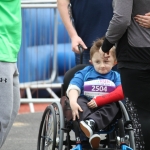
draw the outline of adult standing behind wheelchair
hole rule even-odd
[[[147,24],[145,27],[145,22],[144,20],[150,18],[147,16],[141,16],[150,11],[150,0],[127,0],[123,1],[117,0],[113,0],[114,4],[114,15],[111,21],[108,29],[106,33],[106,37],[103,44],[101,49],[107,54],[108,54],[111,47],[117,42],[116,54],[117,54],[118,65],[119,71],[121,75],[121,79],[123,90],[125,95],[128,99],[126,100],[125,104],[131,117],[133,124],[135,139],[136,146],[136,150],[150,150],[150,29],[147,29]],[[144,25],[143,25],[139,22],[144,21]]]
[[[120,100],[124,98],[121,85],[120,76],[118,72],[112,70],[112,68],[116,63],[115,51],[115,47],[111,48],[109,55],[108,54],[105,58],[102,51],[98,52],[103,42],[103,39],[97,39],[93,44],[93,45],[90,50],[90,62],[92,65],[86,67],[75,74],[72,80],[71,80],[66,93],[70,101],[70,105],[72,110],[73,120],[78,120],[80,125],[81,129],[88,138],[91,145],[91,147],[95,149],[99,147],[99,144],[101,139],[99,134],[95,134],[95,132],[105,128],[106,127],[110,124],[115,117],[119,110],[118,106],[115,102]],[[78,143],[80,141],[80,137],[76,132],[76,139],[78,139]]]
[[[110,21],[113,15],[112,0],[103,0],[105,1],[95,0],[57,0],[57,4],[59,12],[61,16],[62,20],[71,39],[72,49],[74,51],[76,64],[80,64],[80,52],[77,45],[81,45],[84,49],[83,54],[83,64],[91,64],[89,63],[90,55],[90,49],[94,40],[99,37],[100,37],[104,36]]]

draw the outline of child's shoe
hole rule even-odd
[[[80,127],[81,129],[88,138],[89,138],[93,135],[95,128],[95,122],[90,120],[86,120],[84,121],[80,121]]]
[[[100,145],[101,138],[99,134],[94,134],[90,137],[89,142],[90,144],[93,149],[98,149],[99,147],[99,143]]]

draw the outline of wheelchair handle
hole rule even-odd
[[[80,52],[80,64],[84,63],[83,62],[83,52],[84,50],[82,46],[80,45],[78,45],[78,48]]]

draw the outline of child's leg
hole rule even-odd
[[[100,135],[96,134],[94,134],[95,131],[99,131],[99,130],[104,128],[111,123],[114,118],[118,112],[119,110],[119,109],[116,104],[116,103],[109,104],[102,107],[100,107],[93,109],[88,108],[86,99],[84,99],[80,98],[78,101],[79,104],[83,110],[82,114],[81,112],[80,115],[80,127],[81,129],[88,138],[90,138],[89,141],[91,145],[91,147],[95,149],[99,148],[99,144],[101,140]]]
[[[80,97],[78,99],[78,103],[81,107],[82,108],[84,113],[80,112],[79,111],[79,115],[80,117],[79,122],[83,120],[90,114],[91,114],[91,112],[87,106],[87,102],[88,102],[86,98]],[[91,147],[89,143],[89,138],[86,137],[84,133],[83,133],[81,129],[80,130],[80,138],[82,143],[82,147],[90,149],[89,148]]]
[[[88,139],[87,143],[89,144],[90,142],[90,147],[94,148],[95,149],[99,148],[99,144],[101,139],[100,136],[101,135],[95,134],[93,136],[93,134],[95,130],[95,122],[93,118],[89,118],[89,120],[87,120],[88,116],[89,116],[95,112],[95,109],[91,109],[87,106],[87,102],[88,102],[85,98],[81,97],[78,100],[78,104],[80,105],[83,110],[84,111],[79,113],[80,119],[80,127],[82,131],[83,131],[86,136],[87,137],[91,139]]]
[[[81,143],[80,136],[80,129],[79,124],[77,120],[76,120],[74,121],[73,122],[73,128],[75,133],[76,143],[77,144]]]
[[[91,109],[87,106],[87,102],[88,102],[86,98],[82,97],[79,97],[77,103],[78,101],[78,103],[81,107],[83,111],[84,112],[79,112],[80,119],[78,120],[82,121],[84,120],[88,120],[90,119],[95,121],[97,130],[103,129],[104,128],[113,120],[117,113],[118,113],[119,109],[116,103],[107,104],[107,105],[100,107],[94,108],[96,109]]]
[[[94,113],[94,110],[89,108],[87,105],[88,101],[87,99],[83,97],[79,97],[77,103],[78,101],[78,103],[82,109],[83,111],[84,112],[79,112],[79,117],[80,115],[79,121],[85,120],[87,117],[93,113]]]
[[[74,133],[75,131],[76,145],[72,150],[82,150],[81,142],[80,137],[79,124],[77,120],[73,121],[72,120],[73,127]]]
[[[112,122],[119,110],[119,109],[116,103],[110,103],[112,104],[108,104],[102,107],[99,107],[93,110],[95,111],[89,115],[86,119],[93,119],[95,121],[96,125],[96,129],[97,131],[102,129],[106,127]]]
[[[88,118],[92,120],[88,121],[87,118],[87,117],[94,113],[95,111],[94,109],[90,109],[87,105],[88,100],[87,99],[83,97],[79,97],[78,102],[78,103],[81,107],[83,111],[84,112],[79,112],[80,120],[79,118],[80,123],[80,127],[81,129],[88,138],[93,135],[93,131],[95,130],[95,120],[94,122],[93,118]],[[87,120],[86,121],[86,122],[83,121]]]

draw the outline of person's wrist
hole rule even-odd
[[[95,102],[97,106],[96,100],[96,97],[94,97],[93,99]]]
[[[77,102],[75,100],[71,100],[70,103],[70,105],[75,105]]]
[[[71,41],[72,40],[74,39],[79,36],[78,35],[77,33],[74,33],[70,34]]]

